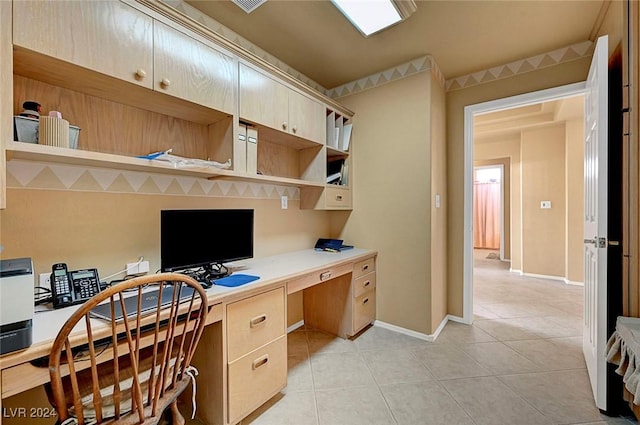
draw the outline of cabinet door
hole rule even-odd
[[[323,105],[290,89],[289,96],[289,121],[290,133],[303,138],[321,143],[324,143],[325,139],[326,126],[325,109]]]
[[[105,74],[149,88],[152,88],[152,18],[123,3],[116,1],[14,1],[13,6],[14,25],[13,30],[14,44],[50,56]]]
[[[234,114],[235,94],[234,61],[233,57],[216,50],[156,20],[154,24],[154,89],[189,101],[231,114]]]
[[[288,131],[289,126],[288,119],[288,101],[289,89],[285,86],[263,74],[243,64],[240,64],[239,71],[239,109],[240,117],[281,131]]]

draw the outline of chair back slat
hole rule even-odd
[[[70,417],[76,417],[80,425],[90,422],[99,424],[107,422],[117,424],[123,421],[130,423],[157,423],[167,406],[172,405],[172,414],[176,415],[175,399],[190,383],[190,377],[185,374],[204,328],[208,306],[206,295],[200,284],[187,276],[171,273],[160,273],[136,278],[113,285],[85,302],[64,324],[52,346],[49,365],[51,383],[47,387],[61,423]],[[158,290],[157,308],[151,313],[144,312],[128,318],[126,298],[137,295],[137,311],[142,312],[142,296],[153,288]],[[100,324],[102,320],[91,317],[91,309],[106,301],[112,318],[106,326]],[[125,319],[115,319],[118,310],[124,314]],[[163,295],[172,301],[163,307]],[[188,286],[191,291],[189,297],[182,297]],[[61,366],[68,363],[68,371]]]

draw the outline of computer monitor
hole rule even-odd
[[[193,209],[189,210],[161,210],[161,269],[166,272],[187,270],[201,267],[209,276],[218,277],[228,274],[224,263],[253,257],[254,213],[253,209]]]

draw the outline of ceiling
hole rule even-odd
[[[575,119],[582,119],[584,115],[584,96],[580,95],[567,98],[503,110],[479,115],[474,117],[474,143],[492,142],[500,137],[516,135],[525,130],[559,123]]]
[[[229,0],[185,0],[191,5],[326,88],[330,89],[426,55],[431,54],[447,79],[456,77],[558,49],[587,40],[593,40],[609,0],[482,0],[416,0],[417,11],[405,21],[383,32],[364,38],[344,17],[329,0],[268,0],[249,15]]]

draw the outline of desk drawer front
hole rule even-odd
[[[285,333],[285,305],[284,288],[277,289],[236,302],[227,305],[227,333],[228,361],[230,362],[277,338]]]
[[[366,292],[375,288],[376,286],[376,273],[370,273],[355,279],[353,283],[354,297],[358,297]]]
[[[356,278],[375,271],[375,258],[371,258],[355,263],[353,269],[353,277]]]
[[[229,422],[233,423],[241,419],[286,386],[287,378],[287,343],[286,334],[271,343],[252,352],[228,365],[228,390]]]
[[[306,274],[298,278],[292,280],[287,283],[287,293],[290,294],[305,289],[309,287],[345,274],[352,272],[353,268],[352,264],[348,263],[340,266],[328,268],[325,270]]]
[[[329,187],[325,189],[325,202],[327,207],[340,208],[351,208],[351,196],[350,189],[346,188],[337,188]]]
[[[354,334],[358,332],[367,325],[375,320],[376,312],[376,295],[375,290],[373,290],[363,294],[354,300],[354,314],[353,318],[354,322]]]

